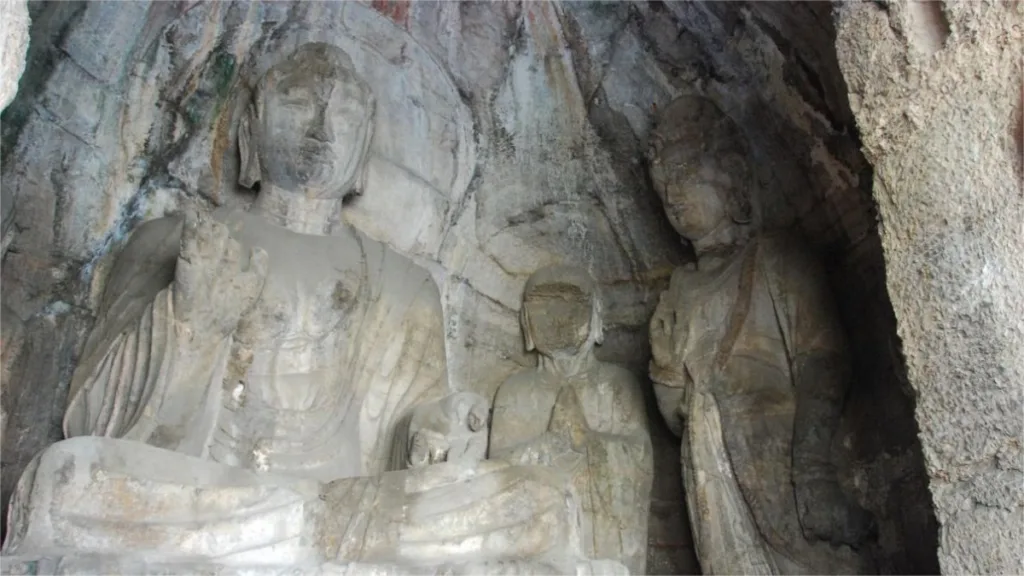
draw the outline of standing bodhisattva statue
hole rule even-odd
[[[674,432],[681,436],[684,485],[698,558],[704,574],[804,574],[857,573],[871,569],[858,550],[871,532],[871,516],[842,493],[829,455],[851,372],[847,346],[823,270],[798,242],[778,234],[755,234],[751,225],[751,174],[745,142],[737,126],[708,99],[684,96],[665,108],[653,136],[651,177],[673,227],[696,248],[697,269],[676,269],[650,324],[652,353],[651,372],[661,412]]]

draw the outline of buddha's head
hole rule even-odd
[[[362,192],[367,156],[374,128],[375,101],[369,85],[359,76],[347,54],[337,47],[323,43],[308,43],[269,69],[254,86],[252,101],[245,112],[238,132],[241,159],[240,184],[251,188],[258,182],[318,198],[332,198]]]
[[[573,357],[590,351],[594,345],[603,342],[603,327],[601,319],[601,304],[595,281],[586,271],[576,267],[559,265],[543,268],[535,272],[527,281],[524,290],[521,319],[527,351],[536,351],[547,357]]]
[[[726,227],[740,227],[751,222],[750,190],[752,183],[752,174],[749,166],[746,142],[737,125],[711,101],[703,97],[685,96],[675,100],[660,113],[651,136],[651,175],[654,188],[663,203],[669,221],[679,234],[694,243]]]

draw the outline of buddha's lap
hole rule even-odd
[[[106,553],[134,549],[202,557],[229,556],[245,550],[264,550],[297,559],[310,551],[296,542],[309,539],[324,514],[351,516],[362,514],[401,521],[403,536],[398,540],[470,539],[519,525],[521,552],[543,548],[534,535],[564,532],[573,505],[566,493],[564,479],[550,470],[488,462],[433,465],[422,469],[390,472],[378,477],[349,478],[322,485],[314,481],[241,469],[129,441],[95,437],[79,437],[56,443],[41,454],[20,481],[16,496],[19,511],[12,515],[10,531],[21,535],[10,539],[4,551],[24,553],[55,547]],[[378,486],[379,498],[367,498],[366,485]],[[345,492],[347,503],[331,497],[331,490]],[[484,537],[480,545],[489,548]]]

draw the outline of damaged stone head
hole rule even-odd
[[[483,460],[487,456],[488,426],[490,414],[490,402],[484,397],[472,392],[457,392],[436,401],[422,404],[415,408],[410,418],[404,464],[408,468],[417,468],[442,462],[475,461]]]
[[[742,238],[741,234],[753,218],[750,197],[753,180],[748,160],[748,145],[738,126],[711,101],[701,97],[692,96],[676,99],[661,113],[651,137],[650,153],[650,172],[654,188],[663,204],[670,223],[680,235],[695,244],[733,244]]]
[[[603,330],[601,318],[601,304],[594,279],[585,271],[571,266],[556,265],[540,269],[529,278],[524,289],[521,319],[527,352],[536,350],[543,358],[572,357],[588,352],[594,345],[603,342]]]
[[[254,85],[251,102],[244,113],[239,130],[239,146],[241,159],[240,184],[250,189],[259,182],[261,190],[270,186],[316,198],[335,198],[362,191],[365,176],[366,158],[374,134],[375,100],[370,87],[358,73],[348,55],[339,48],[325,43],[310,43],[302,46],[291,55],[272,66]]]

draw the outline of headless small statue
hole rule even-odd
[[[696,269],[676,269],[650,324],[652,353],[651,374],[661,411],[671,428],[682,437],[682,462],[685,490],[698,558],[705,574],[793,574],[856,573],[872,570],[869,560],[859,551],[872,529],[871,516],[842,493],[829,454],[850,373],[846,344],[822,269],[798,242],[782,234],[752,235],[747,149],[738,128],[713,103],[702,98],[683,97],[664,109],[653,135],[652,180],[674,228],[695,247],[698,257]]]
[[[396,461],[394,469],[417,468],[441,462],[480,461],[486,459],[488,444],[488,427],[490,405],[486,398],[471,392],[458,392],[438,400],[418,405],[403,426],[406,442],[396,442]]]
[[[328,44],[306,44],[261,75],[239,130],[242,186],[261,185],[251,211],[221,210],[209,217],[167,218],[146,223],[135,231],[112,268],[98,318],[73,377],[64,426],[68,439],[50,446],[26,470],[13,497],[3,561],[46,558],[84,571],[185,573],[243,567],[355,571],[361,566],[394,573],[457,564],[472,572],[520,569],[568,571],[593,569],[578,553],[577,507],[565,477],[550,469],[471,460],[439,463],[411,470],[388,471],[397,423],[418,405],[444,398],[448,390],[440,296],[425,269],[341,223],[342,199],[362,192],[374,123],[375,98],[344,52]]]
[[[594,280],[586,271],[567,266],[553,266],[536,271],[525,284],[521,320],[527,350],[538,352],[538,368],[514,374],[498,388],[494,404],[489,457],[521,464],[541,464],[570,472],[582,506],[583,543],[586,556],[614,560],[625,564],[632,574],[645,574],[648,515],[653,474],[653,454],[647,427],[646,411],[638,380],[624,368],[596,360],[593,349],[603,338],[600,300]]]

